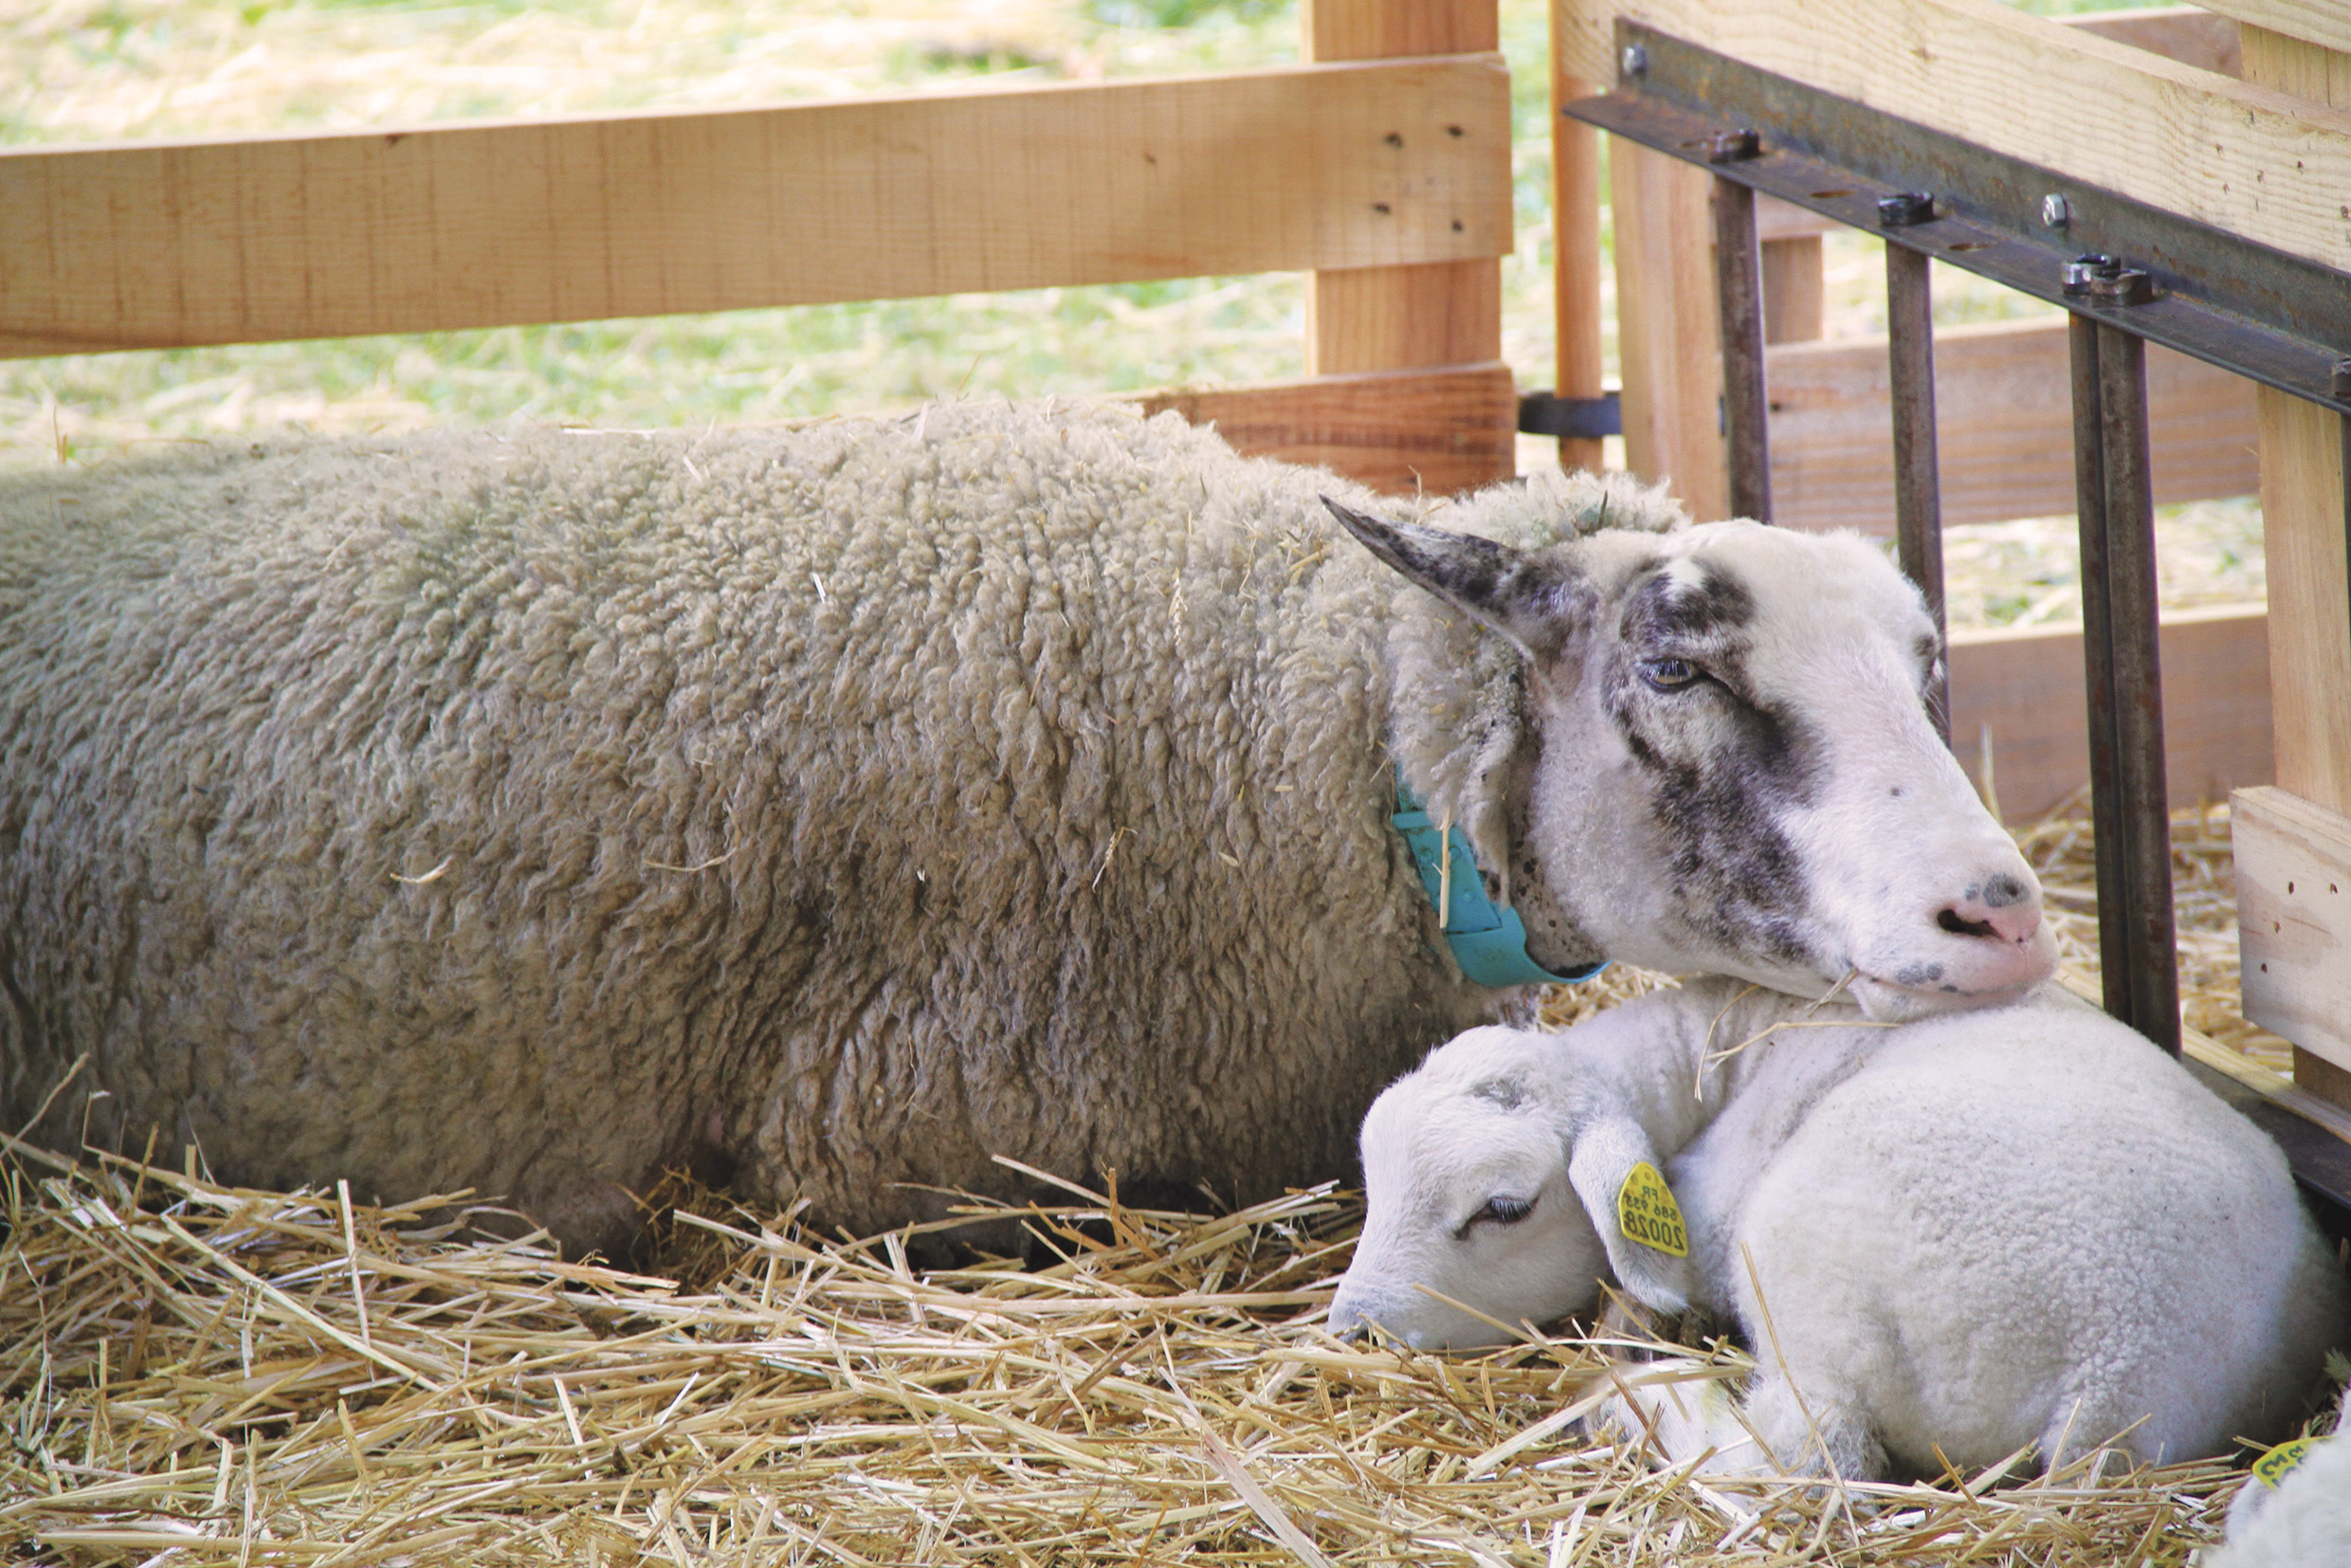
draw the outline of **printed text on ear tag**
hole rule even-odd
[[[1678,1257],[1687,1257],[1687,1238],[1684,1217],[1668,1184],[1657,1169],[1646,1161],[1633,1164],[1618,1193],[1617,1206],[1620,1228],[1626,1236],[1646,1246]]]
[[[2313,1439],[2300,1438],[2273,1447],[2252,1466],[2252,1473],[2272,1488],[2278,1486],[2285,1476],[2302,1464],[2313,1447]]]

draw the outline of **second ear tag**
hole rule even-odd
[[[1665,1178],[1654,1166],[1645,1161],[1633,1164],[1616,1195],[1619,1225],[1626,1237],[1676,1257],[1687,1257],[1687,1235],[1684,1216]]]

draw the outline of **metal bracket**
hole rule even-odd
[[[1595,398],[1561,398],[1546,388],[1523,393],[1520,398],[1517,428],[1520,432],[1562,438],[1593,440],[1623,434],[1620,393],[1613,391]]]
[[[1637,23],[1617,22],[1618,57],[1643,63],[1610,94],[1565,106],[1572,117],[1743,184],[2058,305],[2105,318],[2127,316],[2130,333],[2350,415],[2351,394],[2337,388],[2333,369],[2351,353],[2351,276],[1737,62]],[[1886,226],[1881,203],[1906,195],[1904,218],[1917,210],[1915,197],[1932,197],[1931,215]],[[1759,143],[1754,155],[1716,162],[1723,138],[1752,131]],[[2070,264],[2077,292],[2066,287]]]

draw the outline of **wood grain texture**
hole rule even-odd
[[[1602,300],[1604,258],[1600,243],[1598,133],[1592,127],[1559,113],[1562,106],[1597,91],[1593,85],[1558,70],[1556,57],[1551,74],[1553,157],[1554,283],[1556,349],[1555,392],[1562,398],[1597,398],[1604,391]],[[1597,439],[1560,439],[1557,457],[1562,468],[1598,469],[1603,463],[1604,444]]]
[[[2351,14],[2339,0],[2213,0],[2205,9],[2247,24],[2305,43],[2316,44],[2340,52],[2351,52]]]
[[[2351,269],[2351,113],[2313,105],[1983,0],[1555,0],[1554,35],[1565,69],[1594,80],[1614,81],[1613,21],[1619,13],[1778,74],[2338,268]]]
[[[351,135],[0,153],[0,356],[488,326],[1249,271],[1442,262],[1500,256],[1511,246],[1507,77],[1499,56],[1475,56],[1102,84],[873,99],[745,111],[592,118]]]
[[[1720,410],[1722,383],[1709,200],[1713,177],[1708,172],[1615,137],[1610,138],[1610,157],[1624,437],[1628,468],[1648,481],[1668,483],[1696,520],[1715,520],[1726,516],[1728,498]]]
[[[2059,24],[2163,56],[2184,64],[2232,77],[2243,75],[2237,21],[2200,7],[2184,5],[2121,11],[2099,12],[2054,18]]]
[[[1765,240],[1760,246],[1766,344],[1816,340],[1822,337],[1825,312],[1825,286],[1822,240],[1818,235]]]
[[[1483,363],[1501,358],[1501,282],[1499,262],[1395,257],[1387,263],[1428,262],[1366,267],[1323,263],[1308,281],[1306,367],[1315,375]],[[1394,56],[1496,50],[1500,27],[1496,0],[1306,0],[1301,10],[1302,47],[1310,62],[1360,62]],[[1473,152],[1485,175],[1508,181],[1510,157],[1506,137],[1499,145],[1481,133]],[[1501,243],[1455,256],[1496,257],[1511,248],[1506,214]],[[1297,156],[1303,150],[1276,148],[1275,152]]]
[[[1500,263],[1495,261],[1472,261],[1316,272],[1309,278],[1307,370],[1317,375],[1480,363],[1500,358],[1502,306]]]
[[[2264,520],[2272,614],[2271,696],[2279,728],[2277,783],[2317,811],[2351,814],[2351,561],[2347,557],[2343,421],[2338,415],[2263,388],[2259,402],[2262,438]],[[2351,108],[2351,54],[2321,44],[2351,45],[2351,28],[2338,23],[2333,31],[2300,28],[2240,27],[2247,78],[2316,103]],[[2278,1001],[2276,1016],[2290,1027],[2270,1026],[2295,1043],[2297,1070],[2313,1091],[2331,1098],[2349,1086],[2342,1075],[2306,1070],[2315,1056],[2342,1068],[2351,1060],[2333,1047],[2351,1039],[2351,983],[2338,990],[2312,992],[2306,985],[2291,1002]],[[2245,850],[2239,847],[2240,894],[2246,896]],[[2333,954],[2339,961],[2351,950],[2345,943]]]
[[[2232,834],[2236,866],[2244,1016],[2294,1042],[2298,1055],[2315,1055],[2337,1068],[2351,1069],[2351,817],[2318,807],[2283,789],[2240,790],[2232,798]],[[2297,1079],[2327,1100],[2328,1075],[2306,1075],[2297,1068]]]
[[[1513,473],[1517,395],[1511,370],[1499,361],[1431,372],[1406,371],[1334,376],[1223,389],[1162,391],[1138,399],[1147,413],[1174,410],[1194,424],[1213,424],[1230,445],[1242,453],[1325,466],[1391,495],[1447,494],[1493,483]]]
[[[1991,732],[1995,787],[2005,821],[2031,823],[2087,787],[2089,779],[2082,635],[2078,622],[2055,627],[1963,630],[1951,633],[1949,654],[1953,750],[1980,787],[1982,736]],[[2161,622],[2160,657],[2165,677],[2166,775],[2170,798],[2177,806],[2224,798],[2233,788],[2269,783],[2272,774],[2269,712],[2261,696],[2268,654],[2264,614],[2258,605],[2174,612]]]
[[[2067,513],[2076,505],[2066,327],[2062,318],[1947,327],[1936,333],[1936,376],[1943,520],[1954,524]],[[1773,481],[1777,520],[1787,526],[1891,533],[1894,490],[1886,339],[1874,337],[1777,345],[1766,354],[1773,410]],[[2167,350],[2150,347],[2147,357],[2149,410],[2158,503],[2251,494],[2260,483],[2253,386],[2240,378]]]

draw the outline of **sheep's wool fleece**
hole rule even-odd
[[[1025,1191],[997,1154],[1069,1176],[1196,1183],[1241,1201],[1348,1169],[1355,1124],[1381,1085],[1497,1002],[1455,973],[1388,817],[1392,757],[1444,814],[1517,720],[1516,666],[1498,641],[1389,573],[1328,522],[1316,497],[1381,504],[1331,475],[1236,457],[1211,433],[1116,408],[989,405],[775,430],[648,436],[535,428],[214,448],[0,483],[0,1032],[10,1121],[31,1116],[81,1055],[89,1061],[40,1130],[52,1143],[97,1140],[197,1145],[225,1178],[283,1185],[337,1178],[388,1200],[462,1185],[509,1196],[575,1244],[616,1245],[635,1225],[631,1199],[667,1163],[734,1168],[746,1191],[861,1231],[942,1212],[941,1188]],[[1530,546],[1607,525],[1668,527],[1670,504],[1621,483],[1552,475],[1491,490],[1428,520]]]

